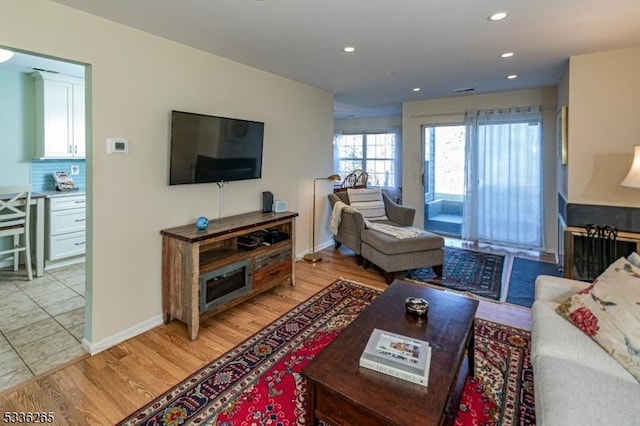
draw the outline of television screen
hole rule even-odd
[[[230,181],[261,178],[264,124],[260,122],[176,111],[171,111],[170,185]]]

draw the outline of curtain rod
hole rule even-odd
[[[465,111],[457,111],[453,112],[442,113],[432,114],[425,114],[411,115],[410,118],[419,118],[438,117],[442,116],[459,115],[463,115],[467,112]]]
[[[342,134],[349,135],[356,135],[366,133],[372,134],[379,133],[391,133],[401,128],[401,126],[390,126],[392,127],[382,128],[363,129],[359,130],[355,129],[341,130],[337,130],[338,132],[342,132]]]
[[[467,111],[453,111],[455,112],[450,112],[430,114],[423,114],[411,115],[410,118],[426,118],[446,116],[457,115],[463,115],[467,113]],[[556,111],[557,107],[556,105],[551,105],[547,106],[542,106],[539,108],[543,111],[552,110]],[[486,110],[508,110],[514,108],[532,108],[530,107],[513,107],[511,108],[500,108],[498,109],[494,108],[492,109],[490,108]]]

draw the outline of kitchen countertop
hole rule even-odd
[[[71,196],[84,195],[87,193],[83,190],[65,191],[47,190],[45,191],[38,191],[38,194],[44,195],[47,198],[53,198],[64,197]]]

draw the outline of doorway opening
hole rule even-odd
[[[437,125],[423,128],[424,154],[424,171],[423,175],[425,208],[424,227],[428,231],[448,236],[460,238],[463,214],[463,204],[465,173],[465,125]]]
[[[86,354],[83,344],[90,328],[91,293],[87,289],[89,283],[85,260],[91,257],[90,247],[83,258],[78,247],[87,246],[84,238],[90,230],[83,225],[88,217],[83,203],[88,181],[87,159],[84,150],[90,115],[85,112],[85,94],[90,98],[90,87],[84,88],[89,65],[29,52],[6,48],[15,53],[10,59],[0,64],[0,92],[4,94],[0,104],[5,104],[7,113],[0,118],[6,137],[0,151],[0,184],[30,183],[33,192],[46,199],[43,214],[32,216],[32,223],[46,224],[41,234],[31,233],[32,261],[39,267],[32,280],[25,279],[19,268],[18,273],[0,263],[0,291],[4,296],[0,304],[0,344],[7,348],[0,356],[0,391],[23,383]],[[63,172],[73,179],[78,191],[65,194],[56,191],[54,173]],[[64,159],[49,152],[48,147],[57,147],[71,140],[83,141],[72,150],[63,149]],[[39,119],[37,108],[41,105],[52,128],[52,133]],[[67,205],[52,200],[71,200],[70,195],[75,200]],[[35,131],[40,127],[46,138]],[[72,218],[57,221],[59,217]]]

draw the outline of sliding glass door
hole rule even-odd
[[[424,149],[424,169],[425,215],[424,225],[426,230],[440,234],[459,238],[461,234],[462,212],[465,177],[465,127],[461,125],[440,125],[442,126],[425,127],[423,131]]]
[[[467,240],[503,244],[538,249],[543,246],[542,207],[543,192],[542,187],[542,124],[540,110],[524,110],[469,112],[466,121],[466,167],[465,191],[462,227],[462,238]]]
[[[440,234],[473,241],[537,249],[543,248],[542,181],[542,123],[540,111],[536,108],[522,110],[468,111],[464,124],[427,126],[423,128],[425,229]]]

